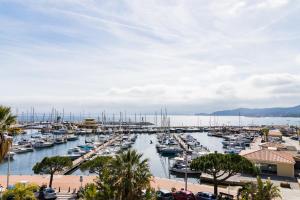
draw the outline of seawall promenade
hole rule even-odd
[[[69,191],[67,190],[73,191],[74,189],[78,190],[80,188],[81,184],[80,180],[80,176],[74,175],[55,175],[53,182],[53,188],[58,190],[59,188],[63,191]],[[21,182],[35,183],[39,185],[48,184],[50,179],[49,175],[10,175],[10,184],[12,185],[16,183]],[[156,189],[164,189],[171,190],[173,187],[179,190],[185,186],[184,182],[182,181],[170,180],[170,179],[154,177],[151,183],[152,187]],[[188,190],[195,192],[205,191],[208,192],[213,192],[213,187],[209,185],[203,184],[198,184],[188,183]],[[220,187],[219,190],[220,192],[224,192],[232,194],[236,194],[238,188],[234,187],[224,188]],[[83,186],[88,183],[92,183],[97,176],[83,176],[83,180],[82,184]],[[6,187],[6,175],[0,175],[0,184],[4,187]]]

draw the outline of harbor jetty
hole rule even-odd
[[[173,136],[181,147],[182,148],[186,151],[190,150],[189,149],[188,145],[178,136],[180,135],[173,134]]]
[[[122,137],[122,135],[116,135],[111,139],[98,147],[97,148],[82,156],[73,161],[73,164],[71,168],[68,168],[61,172],[62,175],[66,175],[70,174],[76,170],[82,163],[91,158],[98,152],[103,149],[104,149],[108,146],[115,142],[118,139]]]

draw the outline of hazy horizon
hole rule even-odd
[[[226,1],[206,0],[193,0],[189,1],[175,0],[130,0],[126,1],[64,0],[22,0],[1,0],[0,5],[0,67],[1,71],[0,88],[3,91],[0,98],[0,104],[7,105],[25,111],[33,107],[42,112],[50,111],[53,107],[74,112],[82,111],[99,113],[106,109],[111,113],[120,111],[150,113],[166,107],[169,113],[180,114],[209,113],[215,111],[245,107],[250,108],[288,107],[300,104],[300,45],[299,41],[300,29],[297,25],[299,21],[300,2],[287,0],[230,0]]]

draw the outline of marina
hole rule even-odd
[[[11,174],[20,175],[24,175],[33,174],[32,168],[36,162],[41,161],[44,157],[57,155],[70,157],[72,159],[77,163],[76,159],[82,159],[81,157],[89,158],[90,156],[85,154],[90,152],[90,150],[93,151],[93,156],[106,155],[114,155],[122,150],[125,150],[129,148],[136,149],[139,153],[143,153],[144,157],[149,159],[150,168],[153,175],[159,177],[176,179],[177,176],[172,174],[169,169],[174,162],[174,156],[166,155],[161,155],[157,150],[156,145],[159,144],[157,134],[132,134],[128,136],[121,137],[122,139],[112,145],[108,145],[105,149],[102,148],[94,151],[97,145],[101,145],[109,140],[113,136],[105,135],[97,135],[93,134],[85,135],[77,135],[77,140],[67,140],[62,143],[41,142],[42,138],[47,138],[48,141],[58,136],[54,135],[45,137],[43,134],[39,133],[37,129],[28,129],[26,134],[15,136],[14,143],[20,143],[19,147],[11,148],[14,155],[11,159],[10,172]],[[211,144],[210,139],[206,132],[195,132],[190,134],[202,140],[203,145],[208,145],[213,150],[222,150],[222,139],[218,138]],[[81,172],[75,164],[75,169],[68,170],[67,174],[83,175],[93,175],[86,172]],[[0,170],[1,174],[7,174],[7,161],[2,162],[0,165]],[[36,140],[39,145],[43,144],[43,147],[28,143]]]
[[[45,122],[24,123],[18,126],[25,130],[20,134],[13,136],[13,145],[10,151],[0,165],[0,174],[4,175],[8,173],[12,175],[34,175],[32,169],[35,164],[47,156],[49,157],[57,155],[70,158],[73,162],[73,166],[58,173],[55,175],[67,175],[93,177],[96,175],[88,170],[81,171],[80,166],[87,161],[92,160],[99,156],[109,156],[113,157],[122,152],[131,149],[135,149],[138,153],[142,153],[144,159],[148,159],[150,171],[154,177],[168,180],[181,181],[186,181],[192,184],[199,184],[200,179],[202,184],[211,184],[212,180],[210,176],[199,170],[191,169],[190,165],[194,159],[216,152],[227,154],[238,154],[243,155],[242,152],[250,152],[260,149],[260,142],[265,142],[262,133],[263,126],[170,126],[169,119],[163,117],[162,126],[156,126],[150,123],[139,124],[124,122],[120,124],[99,122],[93,119],[89,118],[81,122]],[[276,126],[269,132],[276,136],[280,132],[277,128],[291,132],[290,140],[299,139],[293,135],[296,129],[288,126]],[[239,186],[243,185],[239,176],[231,178],[222,184],[226,185]],[[268,141],[275,142],[281,142],[278,138],[270,137]],[[269,174],[269,168],[261,168]],[[251,178],[240,176],[245,180],[252,180]],[[282,149],[283,145],[276,144]]]
[[[144,1],[98,1],[92,0],[32,1],[0,1],[1,74],[0,85],[2,93],[0,100],[0,200],[151,200],[235,200],[244,199],[267,200],[300,200],[300,67],[299,22],[300,1],[283,0],[241,1],[162,1],[158,0]]]

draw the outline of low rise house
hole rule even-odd
[[[268,137],[268,141],[277,140],[275,139],[279,140],[282,140],[282,132],[280,130],[276,129],[274,130],[269,130]]]
[[[262,149],[248,152],[250,151],[241,152],[241,155],[249,160],[259,167],[261,171],[261,173],[267,174],[271,174],[279,176],[288,177],[294,177],[295,175],[295,169],[294,169],[296,162],[293,155],[285,151],[281,151],[268,149],[264,148],[266,149]]]
[[[267,149],[282,150],[286,150],[287,148],[284,144],[276,142],[265,142],[267,143],[263,143],[259,145],[262,149]]]

